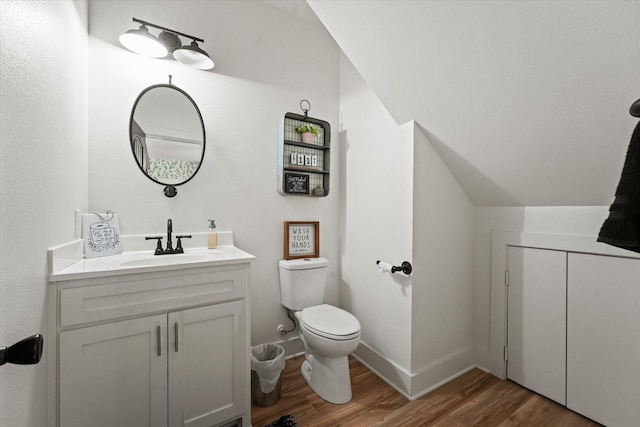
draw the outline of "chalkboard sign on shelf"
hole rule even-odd
[[[290,194],[309,194],[309,175],[303,174],[289,173],[285,173],[285,191]]]
[[[331,128],[329,122],[307,116],[305,111],[305,115],[287,113],[281,118],[278,134],[278,193],[285,195],[316,197],[325,197],[329,194],[330,176],[330,140]],[[317,131],[312,141],[303,141],[297,129],[305,125],[314,127]]]

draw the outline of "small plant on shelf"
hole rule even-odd
[[[318,129],[314,126],[310,124],[304,124],[296,127],[296,132],[300,133],[302,142],[309,143],[314,143],[314,137],[319,134]]]
[[[305,125],[301,125],[296,128],[296,132],[301,133],[299,134],[307,133],[311,133],[315,135],[318,135],[318,129],[314,126],[310,124],[303,124]]]

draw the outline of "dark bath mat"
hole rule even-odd
[[[275,421],[265,426],[266,427],[296,427],[297,425],[295,421],[294,416],[290,414],[286,414],[288,415],[283,415],[282,417]]]

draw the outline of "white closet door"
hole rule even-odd
[[[507,378],[524,386],[561,404],[565,404],[566,396],[566,252],[509,246],[508,251],[508,314],[507,319],[508,342]]]
[[[640,260],[623,258],[571,253],[568,260],[568,335],[567,374],[567,407],[609,427],[640,425],[640,305]]]

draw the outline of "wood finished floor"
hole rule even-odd
[[[489,426],[582,427],[599,425],[547,399],[509,381],[503,381],[478,369],[474,369],[415,401],[409,401],[370,371],[353,357],[349,358],[352,384],[353,400],[345,405],[335,405],[325,401],[313,393],[299,373],[299,368],[303,361],[303,356],[287,360],[282,379],[281,400],[271,407],[252,407],[252,427],[263,427],[285,414],[293,414],[299,427],[346,426],[354,427],[395,426],[421,426],[448,427]]]

